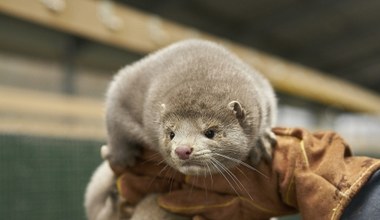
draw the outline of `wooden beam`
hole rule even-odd
[[[95,140],[105,141],[105,131],[103,119],[103,106],[102,101],[92,99],[67,96],[55,94],[48,94],[44,92],[40,92],[3,86],[0,86],[0,133],[19,134],[67,138]]]
[[[353,111],[359,111],[380,114],[380,99],[379,95],[355,85],[324,74],[318,71],[286,61],[238,44],[230,42],[160,18],[155,15],[144,13],[120,4],[112,4],[108,1],[98,0],[71,0],[61,1],[66,3],[65,7],[52,9],[41,3],[49,1],[25,0],[0,0],[0,12],[73,34],[108,44],[142,53],[148,53],[176,41],[188,38],[200,38],[212,40],[225,45],[248,63],[266,75],[275,87],[280,91],[314,100],[326,104]]]

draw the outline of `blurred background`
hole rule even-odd
[[[302,127],[312,130],[334,130],[344,137],[357,155],[380,157],[380,13],[380,0],[333,0],[329,1],[271,0],[239,0],[231,1],[209,0],[138,0],[0,0],[0,205],[1,219],[85,219],[82,202],[84,190],[92,172],[101,161],[99,153],[100,146],[105,143],[105,132],[103,120],[105,90],[114,73],[124,66],[138,60],[146,54],[178,40],[189,38],[200,38],[212,40],[223,44],[249,64],[261,71],[273,84],[278,95],[279,105],[278,126]]]

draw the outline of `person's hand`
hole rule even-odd
[[[185,176],[164,163],[162,159],[158,153],[145,148],[141,155],[137,160],[136,164],[132,167],[123,168],[110,164],[111,167],[117,177],[117,187],[122,200],[128,204],[133,205],[137,204],[139,201],[147,195],[153,193],[164,193],[180,189]]]
[[[346,206],[376,170],[380,170],[380,159],[352,156],[349,147],[340,136],[333,132],[325,132],[311,133],[303,129],[281,128],[272,129],[276,135],[277,143],[272,156],[273,160],[270,164],[262,161],[254,168],[241,164],[234,168],[228,170],[222,165],[217,165],[222,173],[203,176],[186,176],[176,171],[165,164],[159,154],[146,150],[135,166],[126,170],[113,169],[119,177],[118,183],[120,195],[129,202],[135,204],[146,195],[152,193],[160,193],[158,200],[159,205],[163,208],[174,213],[192,216],[196,219],[222,220],[241,219],[267,219],[271,217],[300,212],[303,219],[339,219]]]
[[[142,155],[137,161],[136,166],[122,170],[113,166],[114,170],[119,176],[117,183],[120,194],[128,204],[135,204],[147,195],[153,193],[161,193],[158,200],[159,205],[170,212],[192,216],[196,219],[252,219],[252,213],[256,219],[266,219],[272,216],[289,213],[289,208],[284,206],[276,192],[276,177],[272,175],[268,165],[264,162],[260,163],[256,169],[246,164],[240,165],[224,173],[214,174],[206,176],[186,176],[178,172],[164,163],[158,153],[145,149]]]

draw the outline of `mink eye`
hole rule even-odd
[[[171,131],[169,134],[169,137],[171,140],[175,137],[175,133]]]
[[[215,135],[215,131],[210,129],[208,130],[206,130],[204,134],[207,138],[212,139]]]

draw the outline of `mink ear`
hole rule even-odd
[[[242,120],[245,119],[245,111],[242,107],[240,103],[237,101],[232,101],[228,104],[228,108],[233,111],[238,120]]]

